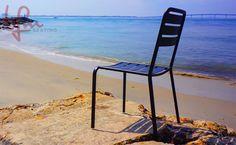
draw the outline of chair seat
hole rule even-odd
[[[149,66],[151,65],[140,64],[136,63],[120,62],[118,63],[113,65],[107,66],[103,66],[98,68],[103,69],[114,71],[117,71],[130,73],[144,75],[148,75],[149,71]],[[153,70],[153,71],[152,75],[155,76],[161,75],[169,71],[169,68],[160,66],[155,66]]]

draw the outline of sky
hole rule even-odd
[[[0,0],[0,14],[5,13],[5,8],[8,4],[9,8],[9,15],[16,15],[18,10],[22,6],[28,7],[30,11],[30,15],[69,15],[92,16],[161,16],[165,10],[169,7],[174,7],[181,8],[186,10],[188,14],[197,14],[202,13],[206,14],[213,13],[219,13],[236,14],[236,0]]]

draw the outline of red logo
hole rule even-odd
[[[40,22],[34,21],[33,22],[25,23],[22,24],[22,25],[18,22],[19,23],[14,24],[14,27],[10,29],[7,29],[7,30],[12,32],[13,37],[18,41],[21,41],[21,33],[24,32],[31,31],[31,29],[35,28],[39,28],[43,27],[43,24],[38,23]],[[24,18],[28,18],[30,15],[30,11],[28,7],[26,6],[22,6],[18,9],[17,18],[15,18],[19,21],[20,21],[20,19]],[[5,17],[4,21],[8,21],[9,20],[8,15],[9,6],[7,4],[5,11]],[[24,13],[24,17],[22,17],[23,11]]]

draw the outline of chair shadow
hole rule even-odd
[[[98,129],[94,129],[94,130],[104,132],[110,133],[117,134],[124,132],[136,133],[141,134],[148,133],[152,133],[152,120],[147,118],[142,118],[137,121],[126,127],[120,131],[117,132],[105,130]],[[162,123],[157,121],[157,125],[159,128],[162,124]]]

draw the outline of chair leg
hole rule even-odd
[[[152,78],[150,75],[148,78],[149,89],[150,97],[151,110],[152,114],[152,118],[153,130],[153,134],[156,135],[157,135],[157,129],[156,118],[155,107],[154,96],[153,87]]]
[[[175,108],[177,120],[178,123],[180,123],[180,119],[179,115],[178,104],[176,94],[175,86],[173,74],[172,69],[170,72],[170,76],[172,88],[173,95]]]
[[[95,128],[95,112],[96,98],[96,78],[98,69],[94,69],[93,73],[92,88],[92,106],[91,121],[91,128]]]
[[[124,72],[123,75],[123,113],[125,113],[126,109],[126,72]]]

